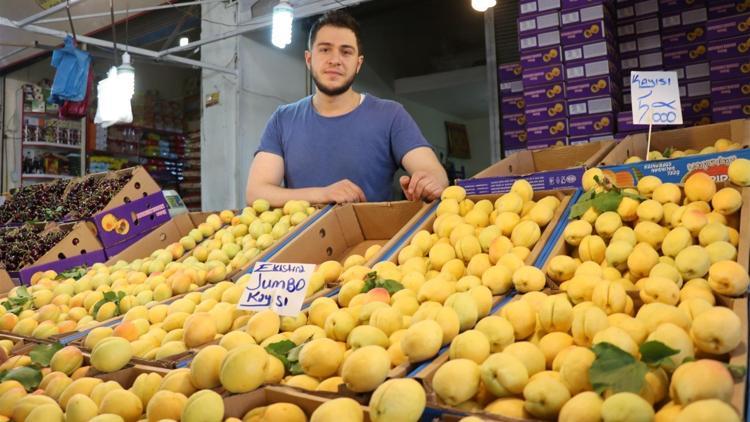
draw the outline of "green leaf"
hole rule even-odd
[[[284,366],[286,371],[288,371],[291,364],[287,358],[287,354],[288,354],[290,350],[296,347],[295,343],[289,340],[285,340],[267,345],[266,347],[266,351],[273,356],[277,358],[282,362]]]
[[[292,375],[299,375],[304,373],[304,371],[301,365],[298,361],[291,364],[289,369],[289,373]]]
[[[732,375],[735,381],[742,381],[745,377],[747,373],[747,368],[744,366],[729,364],[725,365],[729,371]]]
[[[59,343],[52,344],[44,344],[35,346],[29,353],[29,355],[33,363],[37,364],[41,367],[48,367],[54,354],[59,350],[63,348],[63,345]]]
[[[394,280],[385,280],[377,287],[381,287],[386,289],[390,295],[392,295],[399,291],[404,289],[404,286],[400,283]]]
[[[662,156],[666,158],[670,158],[674,151],[673,147],[670,146],[666,148],[665,149],[662,154]]]
[[[116,292],[110,291],[106,291],[108,292],[104,292],[103,297],[105,300],[110,301],[114,301],[117,299],[117,295]]]
[[[614,191],[606,191],[599,194],[592,200],[592,204],[596,210],[600,213],[611,211],[616,211],[622,199],[622,194]]]
[[[19,286],[19,287],[16,291],[16,296],[19,298],[26,298],[31,299],[32,295],[30,294],[25,286]]]
[[[32,367],[17,367],[9,371],[2,379],[2,381],[13,380],[18,381],[25,388],[27,392],[31,392],[37,389],[42,379],[42,375],[40,369]]]
[[[93,315],[95,318],[101,306],[108,302],[109,301],[105,298],[97,302],[93,307],[91,315]]]
[[[640,345],[641,361],[647,364],[653,365],[672,364],[673,366],[673,361],[668,357],[678,354],[678,350],[673,349],[658,341],[648,341]]]
[[[583,201],[579,201],[571,207],[570,216],[569,214],[569,219],[577,219],[584,215],[587,210],[593,206],[593,199],[588,199]]]
[[[304,346],[307,344],[307,341],[300,344],[300,345],[293,348],[288,352],[287,356],[290,361],[291,362],[295,362],[299,361],[299,354]]]
[[[614,393],[625,392],[630,392],[638,394],[642,389],[648,368],[646,364],[637,360],[631,355],[619,348],[609,343],[599,343],[593,347],[596,358],[589,370],[589,376],[591,384],[595,391],[600,395],[609,390]]]
[[[77,280],[84,276],[88,272],[88,268],[85,264],[81,266],[77,266],[62,272],[57,276],[56,280],[65,280],[71,278]]]

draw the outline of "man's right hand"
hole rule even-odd
[[[364,193],[360,187],[348,179],[345,179],[340,181],[327,186],[328,187],[323,188],[323,197],[327,203],[341,203],[366,202],[367,200]]]

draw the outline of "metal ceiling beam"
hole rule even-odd
[[[30,16],[18,22],[18,27],[23,28],[28,25],[37,21],[45,17],[56,13],[69,7],[87,0],[67,0],[36,14]]]
[[[271,25],[272,21],[272,14],[268,14],[260,17],[251,19],[249,22],[237,25],[242,27],[241,29],[233,30],[217,36],[192,42],[184,46],[179,46],[158,52],[160,57],[173,53],[193,49],[200,46],[220,41],[229,38],[237,36]],[[294,18],[297,19],[323,13],[330,10],[359,4],[370,0],[322,0],[318,2],[299,7],[294,9]]]
[[[188,2],[154,6],[130,9],[126,10],[115,10],[114,13],[116,15],[135,14],[152,11],[197,5],[221,2],[226,0],[197,0]],[[109,17],[111,12],[107,11],[108,12],[103,12],[71,16],[73,20],[78,20],[102,17]],[[62,22],[66,22],[68,21],[67,17],[61,17],[57,18],[51,18],[38,21],[38,24]]]
[[[119,50],[141,55],[157,59],[161,59],[173,62],[181,63],[229,74],[236,76],[237,70],[218,66],[200,61],[169,54],[160,56],[156,51],[141,48],[118,43],[114,45],[111,41],[103,40],[83,35],[78,35],[77,40],[82,42],[107,48],[115,48]],[[34,25],[28,25],[21,29],[16,22],[0,16],[0,26],[6,26],[27,31],[55,37],[63,39],[69,35],[67,32]]]

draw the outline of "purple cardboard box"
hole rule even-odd
[[[600,41],[613,40],[614,36],[611,23],[605,20],[589,22],[570,26],[563,28],[560,32],[560,41],[563,46],[573,45],[595,41]]]
[[[562,82],[564,79],[564,70],[563,65],[558,64],[532,69],[524,69],[523,78],[524,88],[527,89],[532,86],[539,85]]]
[[[705,61],[707,54],[707,43],[694,43],[696,44],[677,45],[664,48],[662,53],[663,59],[664,66],[676,66],[685,65],[697,61]]]
[[[524,111],[525,103],[523,95],[509,95],[501,98],[501,112],[505,115],[511,115],[521,113]]]
[[[665,13],[680,12],[678,11],[684,10],[691,7],[705,6],[706,0],[659,0],[659,6],[660,12]]]
[[[170,219],[167,203],[162,192],[157,193],[135,200],[113,209],[96,214],[92,219],[96,226],[98,235],[105,248],[112,246],[151,230],[157,227]],[[116,230],[106,231],[102,221],[113,219],[119,222]]]
[[[512,145],[510,144],[519,145],[525,145],[527,138],[526,129],[518,129],[516,130],[503,130],[502,139],[504,145]]]
[[[560,10],[560,0],[519,0],[519,14],[522,15],[534,14],[552,10]]]
[[[31,278],[36,272],[40,271],[53,270],[59,273],[75,267],[84,265],[91,266],[96,263],[104,262],[107,258],[103,250],[99,250],[68,258],[61,259],[57,261],[26,268],[22,269],[19,273],[19,280],[25,285],[30,285]]]
[[[568,169],[538,172],[520,176],[504,176],[473,179],[458,180],[457,184],[463,187],[468,195],[490,194],[503,193],[508,192],[516,180],[523,179],[529,182],[535,191],[567,189],[575,189],[580,188],[582,178],[585,168],[582,166]]]
[[[538,104],[531,106],[527,106],[524,114],[526,115],[527,126],[535,124],[539,122],[563,117],[567,117],[566,112],[566,101],[560,100],[561,101],[550,102],[542,104]]]
[[[708,58],[711,60],[721,60],[738,57],[750,57],[750,34],[748,34],[743,36],[726,39],[709,41],[708,46]]]
[[[587,143],[614,139],[614,132],[609,133],[605,133],[593,135],[572,136],[568,138],[568,145],[574,145]]]
[[[503,82],[499,83],[499,90],[501,94],[506,95],[512,95],[516,94],[523,93],[523,84],[522,80],[517,80],[519,81]]]
[[[663,46],[669,46],[699,42],[703,42],[707,41],[706,31],[706,27],[705,23],[699,23],[693,25],[683,26],[666,30],[663,31],[661,37]]]
[[[715,19],[744,13],[750,11],[750,5],[748,5],[747,0],[711,0],[709,5],[707,6],[709,19]]]
[[[632,37],[627,37],[619,41],[619,50],[622,55],[639,52],[649,51],[663,48],[662,47],[661,38],[659,34],[653,34],[649,35],[644,35]]]
[[[750,32],[750,13],[728,16],[728,17],[710,20],[707,25],[707,36],[710,40],[740,36],[741,36]]]
[[[568,82],[565,87],[566,89],[565,94],[568,100],[578,100],[592,97],[607,96],[616,98],[619,97],[620,91],[619,85],[617,81],[609,76],[600,77],[580,80],[573,82]]]
[[[502,116],[502,127],[504,131],[524,130],[526,123],[526,119],[524,114],[519,113],[519,114],[508,115],[504,114]]]
[[[557,10],[556,11],[548,12],[534,16],[523,16],[518,19],[518,31],[519,35],[525,35],[529,33],[534,33],[554,28],[559,28],[560,24],[560,14]]]
[[[525,90],[524,93],[524,97],[527,107],[538,104],[542,104],[565,99],[566,95],[566,87],[564,83],[561,82],[552,84],[535,86]]]
[[[663,64],[662,51],[660,50],[655,50],[651,51],[623,54],[621,60],[621,69],[625,74],[632,70],[657,70],[661,68]]]
[[[564,46],[563,49],[564,59],[566,63],[575,62],[583,60],[593,60],[601,58],[606,58],[613,61],[617,61],[617,53],[615,49],[609,41],[604,40],[600,41],[572,46]]]
[[[563,8],[560,19],[563,30],[569,26],[590,22],[605,20],[612,22],[613,18],[611,14],[609,6],[602,4],[595,4],[571,10],[569,9]]]
[[[614,133],[615,123],[614,115],[611,113],[608,114],[590,115],[569,118],[568,132],[571,137],[586,136],[606,134],[610,134]]]
[[[691,116],[683,117],[683,126],[687,127],[700,126],[710,124],[715,122],[711,114],[704,114],[706,115],[695,116]]]
[[[632,101],[631,94],[630,90],[624,90],[623,93],[623,108],[626,109],[631,108],[632,104]]]
[[[701,80],[699,81],[692,81],[685,83],[680,83],[680,90],[681,98],[688,98],[709,97],[711,94],[711,80]]]
[[[562,64],[562,48],[558,45],[535,50],[524,51],[521,55],[521,64],[523,68],[534,68],[558,64]]]
[[[629,111],[623,111],[616,114],[617,118],[617,133],[626,132],[642,132],[647,130],[647,126],[641,125],[634,125],[632,117],[632,111],[628,110]]]
[[[568,141],[567,137],[558,137],[530,142],[528,142],[527,149],[531,150],[535,150],[547,148],[554,146],[561,146],[568,145]]]
[[[658,13],[659,9],[659,5],[657,0],[645,0],[643,1],[638,1],[631,4],[621,5],[617,5],[617,19],[625,19]]]
[[[740,99],[731,101],[716,103],[714,104],[713,109],[712,117],[714,121],[718,122],[737,119],[745,119],[750,118],[750,104],[745,100]]]
[[[686,98],[681,101],[682,106],[683,118],[688,117],[693,117],[705,115],[711,113],[711,105],[712,101],[710,97],[706,96],[707,97],[702,97]]]
[[[531,142],[563,137],[567,136],[567,118],[562,118],[535,123],[533,124],[527,124],[527,129],[528,141]]]
[[[619,21],[617,25],[616,32],[619,39],[626,37],[638,35],[643,35],[653,33],[658,33],[660,30],[660,22],[658,16],[654,15],[655,16],[649,16],[638,18]]]
[[[612,97],[606,96],[608,97],[591,98],[576,100],[568,100],[568,116],[573,117],[585,115],[616,112],[620,110],[620,105],[618,100]]]
[[[615,76],[619,77],[619,70],[614,62],[610,60],[604,59],[588,62],[582,62],[565,66],[565,72],[566,82],[601,76]]]
[[[750,78],[741,79],[718,81],[712,81],[711,88],[711,99],[715,102],[738,101],[742,100],[749,104],[750,104]]]
[[[498,66],[498,80],[503,82],[508,81],[514,81],[521,80],[522,70],[521,64],[517,62],[512,63],[502,64]]]
[[[750,77],[750,57],[741,58],[713,61],[710,62],[711,72],[711,80],[721,80],[745,78]]]
[[[687,10],[677,11],[666,14],[662,14],[662,29],[668,29],[693,25],[701,23],[705,23],[708,19],[707,9],[703,6],[702,7],[692,8]]]
[[[519,35],[519,50],[523,52],[528,50],[544,48],[560,44],[560,29],[553,29],[553,30],[527,35]]]
[[[586,6],[605,5],[608,7],[612,7],[614,3],[614,0],[562,0],[562,4],[561,9],[565,11],[570,9],[577,8],[585,7]]]
[[[710,75],[710,64],[707,62],[701,62],[697,63],[677,66],[665,66],[665,70],[668,70],[677,72],[678,80],[683,81],[688,81],[697,79],[708,78]]]

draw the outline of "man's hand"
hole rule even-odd
[[[345,179],[340,181],[327,186],[328,187],[323,188],[323,197],[327,203],[341,203],[366,202],[367,200],[364,193],[360,187],[348,179]]]
[[[403,191],[408,200],[415,201],[423,199],[429,201],[439,198],[444,188],[443,184],[438,176],[434,174],[422,171],[416,171],[410,176],[401,176],[399,180]]]

